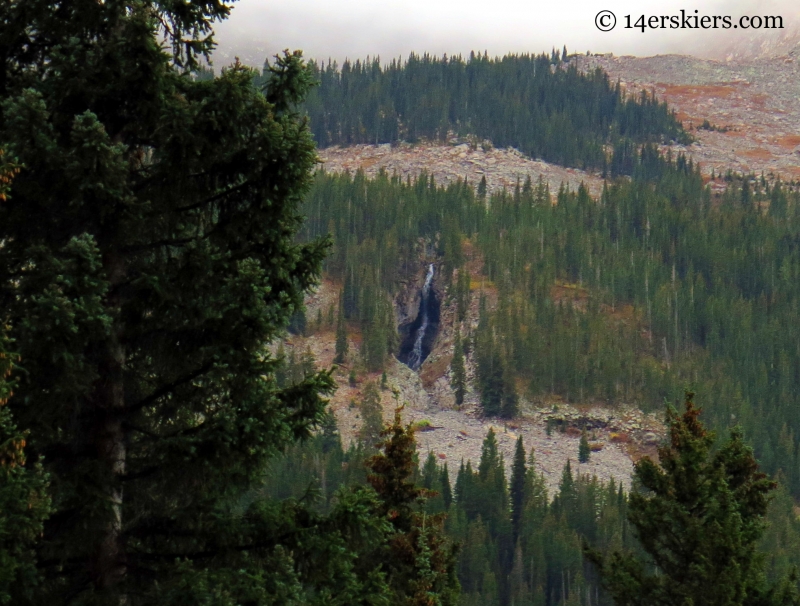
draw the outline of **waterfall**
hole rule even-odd
[[[434,274],[434,265],[430,263],[421,296],[420,313],[422,317],[421,322],[416,333],[413,348],[408,357],[407,365],[414,370],[418,370],[423,361],[423,341],[425,337],[429,322],[428,313],[428,299],[430,295],[431,286]]]

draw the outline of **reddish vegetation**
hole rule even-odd
[[[772,158],[773,154],[769,151],[763,148],[758,148],[754,149],[745,150],[740,152],[745,157],[756,160],[766,160]]]
[[[696,99],[721,98],[730,97],[741,91],[738,89],[748,87],[749,83],[739,83],[708,85],[667,85],[660,83],[655,86],[663,88],[665,97],[674,97],[679,96],[683,97],[687,100]]]
[[[798,154],[800,114],[796,101],[800,90],[800,69],[795,59],[776,60],[708,61],[689,56],[663,55],[652,57],[616,57],[607,55],[578,58],[581,69],[604,68],[613,79],[621,82],[628,93],[636,95],[642,90],[655,93],[659,99],[667,102],[695,140],[690,146],[675,145],[673,150],[688,153],[708,176],[713,171],[720,175],[727,171],[764,173],[789,180],[800,176],[800,158]],[[697,129],[706,120],[716,129]]]
[[[781,146],[789,149],[793,149],[798,146],[800,146],[800,135],[786,135],[776,139],[776,143]]]

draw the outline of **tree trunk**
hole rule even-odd
[[[124,266],[121,258],[113,252],[104,257],[104,265],[110,286],[110,294],[107,300],[107,309],[115,320],[108,339],[100,366],[101,376],[94,391],[93,398],[95,420],[93,438],[100,467],[99,485],[108,508],[99,528],[91,573],[95,587],[103,591],[111,591],[124,580],[126,573],[126,561],[122,535],[123,477],[126,471],[127,444],[123,423],[123,416],[125,404],[123,371],[126,359],[125,347],[122,343],[122,327],[119,319],[120,299],[117,288],[124,276]],[[120,605],[126,600],[121,596]]]

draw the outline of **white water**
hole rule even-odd
[[[417,331],[413,349],[408,358],[408,366],[414,370],[418,370],[423,361],[422,356],[422,350],[423,342],[428,325],[428,298],[430,294],[431,285],[434,274],[434,265],[430,264],[422,292],[420,311],[422,315],[422,321]]]

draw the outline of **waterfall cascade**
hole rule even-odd
[[[434,274],[434,265],[430,264],[422,292],[420,307],[421,322],[414,336],[414,343],[413,348],[408,357],[407,365],[414,370],[418,370],[424,360],[423,353],[423,343],[429,323],[428,302],[430,295],[431,285]]]
[[[401,333],[405,332],[406,336],[402,344],[398,358],[413,370],[418,370],[430,352],[438,328],[439,316],[439,303],[433,290],[432,284],[435,272],[434,264],[430,264],[422,290],[418,316],[411,324],[401,328]]]

